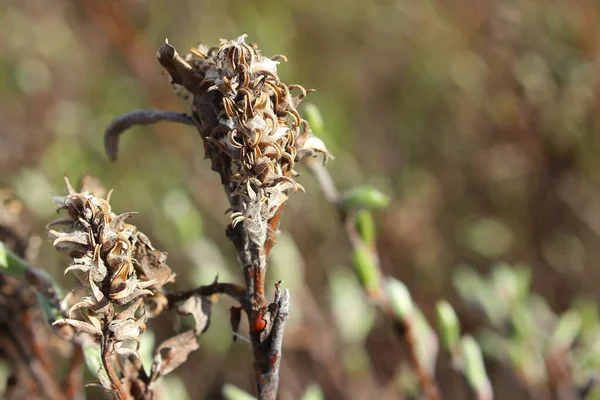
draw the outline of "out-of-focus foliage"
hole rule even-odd
[[[497,399],[544,398],[545,393],[528,390],[512,370],[515,364],[536,382],[545,379],[540,354],[575,341],[576,375],[584,386],[590,371],[598,370],[597,312],[600,251],[600,135],[600,3],[593,0],[359,1],[180,1],[176,2],[39,0],[23,2],[5,0],[0,3],[0,185],[13,188],[34,214],[33,235],[43,235],[45,223],[55,217],[49,194],[61,194],[63,173],[75,180],[89,172],[115,190],[112,201],[115,211],[135,210],[145,217],[133,218],[159,248],[167,250],[180,289],[211,282],[217,271],[224,282],[239,276],[233,250],[222,232],[228,218],[221,214],[225,200],[218,178],[203,159],[202,141],[193,129],[165,124],[136,130],[123,140],[119,163],[109,163],[103,149],[102,132],[109,121],[122,112],[145,107],[187,112],[188,105],[175,96],[154,55],[165,39],[180,47],[246,34],[268,54],[285,53],[290,61],[279,66],[282,79],[318,90],[306,98],[320,109],[324,128],[313,124],[335,157],[327,166],[343,192],[361,184],[375,187],[393,198],[388,207],[375,213],[377,246],[382,272],[403,282],[429,322],[435,320],[436,300],[446,299],[455,307],[463,335],[473,335],[483,348],[488,375]],[[369,305],[351,271],[352,253],[335,209],[326,203],[313,179],[300,168],[299,180],[307,190],[288,201],[282,223],[282,243],[275,245],[270,280],[284,279],[294,296],[281,371],[281,399],[300,399],[309,384],[318,383],[326,399],[398,398],[399,388],[415,385],[415,377],[406,364],[406,351]],[[250,371],[251,351],[243,340],[231,343],[227,298],[214,306],[210,330],[199,340],[200,348],[172,382],[174,388],[185,387],[190,398],[220,398],[225,381],[251,392],[253,378]],[[446,398],[466,398],[469,389],[442,355],[436,373]],[[57,278],[65,262],[44,240],[36,262]],[[161,342],[177,321],[162,321],[149,327]],[[490,267],[498,261],[523,261],[530,268]],[[455,269],[459,264],[469,264],[481,274]],[[540,337],[533,345],[523,337]],[[90,399],[102,394],[89,389]]]
[[[600,358],[596,343],[600,340],[600,330],[598,308],[597,304],[584,301],[575,302],[572,308],[559,315],[552,311],[545,300],[541,296],[530,292],[529,284],[530,278],[525,267],[514,268],[507,265],[499,265],[494,268],[490,279],[483,279],[470,269],[461,269],[457,275],[456,283],[462,296],[471,304],[479,307],[490,320],[492,326],[482,329],[478,334],[479,340],[488,356],[507,364],[526,385],[533,397],[552,396],[555,389],[563,393],[575,393],[573,382],[581,392],[589,392],[585,388],[595,384]],[[477,289],[472,291],[464,282],[472,282]]]

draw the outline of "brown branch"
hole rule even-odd
[[[105,149],[108,155],[111,160],[116,160],[118,152],[120,136],[127,130],[136,125],[148,125],[160,122],[173,122],[188,125],[195,126],[196,124],[193,118],[189,115],[185,113],[146,109],[133,111],[115,118],[107,127],[104,134],[105,145]]]
[[[48,398],[60,400],[64,398],[50,370],[45,367],[44,362],[37,358],[40,348],[35,349],[36,346],[27,338],[28,334],[17,327],[8,327],[8,334],[14,344],[20,359],[26,367],[29,375],[38,386],[39,393],[45,394]],[[25,322],[25,329],[30,329]],[[16,361],[16,357],[10,357]],[[2,349],[7,349],[3,345]]]
[[[212,284],[201,286],[197,288],[181,292],[175,292],[166,294],[169,305],[186,300],[191,297],[197,295],[208,297],[217,294],[225,294],[236,300],[242,304],[244,303],[246,296],[246,291],[242,286],[231,283],[220,283],[215,280]]]
[[[327,201],[328,201],[337,207],[339,207],[340,196],[337,188],[331,176],[326,168],[322,165],[320,161],[315,158],[309,158],[305,160],[305,164],[316,179]]]
[[[266,343],[267,346],[261,347],[261,355],[265,353],[268,355],[265,365],[258,366],[256,379],[257,383],[257,394],[259,399],[270,399],[275,400],[277,396],[278,385],[279,381],[279,370],[282,353],[284,330],[289,314],[289,291],[287,288],[283,294],[278,283],[276,289],[275,299],[273,304],[276,309],[269,339]]]
[[[109,338],[105,337],[101,340],[102,346],[101,345],[102,362],[103,366],[111,383],[111,391],[117,400],[130,400],[130,396],[128,396],[123,387],[120,379],[118,376],[111,359],[112,351],[112,344]]]
[[[248,317],[250,328],[250,338],[253,348],[256,392],[259,400],[275,400],[278,388],[279,379],[278,379],[283,340],[283,330],[289,314],[289,294],[287,290],[282,296],[279,283],[276,286],[276,291],[273,303],[266,307],[265,286],[265,278],[267,267],[267,257],[275,242],[275,236],[278,226],[282,208],[280,207],[276,215],[270,220],[265,243],[261,246],[251,241],[241,222],[234,227],[230,226],[226,229],[227,236],[233,243],[238,253],[238,259],[243,268],[246,287],[246,298],[241,304]],[[237,197],[229,195],[232,191],[228,191],[229,198],[232,205],[237,201]]]
[[[312,157],[305,163],[316,179],[327,200],[334,205],[339,212],[349,240],[354,249],[365,247],[365,245],[356,227],[355,215],[347,212],[341,208],[340,203],[341,198],[333,180],[328,172],[324,167],[322,163]],[[439,400],[441,396],[432,371],[419,360],[416,339],[413,327],[410,320],[404,321],[394,321],[401,324],[403,328],[400,334],[403,338],[406,344],[409,354],[410,361],[417,374],[421,386],[425,393],[426,398],[430,400]],[[374,303],[377,304],[387,317],[394,320],[396,319],[392,312],[385,296],[381,295],[384,291],[380,290],[377,294],[373,293],[366,293],[372,297],[376,297]],[[374,259],[378,268],[380,268],[378,255],[376,248],[370,248],[373,254]]]

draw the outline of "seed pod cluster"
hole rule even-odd
[[[213,169],[220,173],[223,183],[230,186],[231,194],[240,198],[231,206],[233,226],[243,220],[250,239],[258,244],[264,243],[267,232],[267,224],[287,198],[287,191],[302,189],[293,178],[296,174],[293,169],[295,162],[319,152],[328,157],[328,152],[323,142],[313,134],[307,122],[300,118],[297,107],[308,92],[299,85],[287,85],[280,81],[277,72],[277,66],[282,56],[270,58],[263,56],[255,45],[246,44],[244,35],[232,41],[222,40],[220,46],[210,48],[200,45],[183,59],[177,53],[167,42],[159,51],[158,58],[167,71],[178,90],[185,89],[192,99],[192,115],[204,140],[206,156],[211,159]]]
[[[56,321],[54,325],[70,325],[77,331],[91,334],[96,339],[110,344],[119,353],[136,352],[121,346],[124,340],[138,340],[139,334],[143,332],[148,315],[152,316],[160,311],[166,302],[162,293],[162,285],[173,280],[174,276],[165,262],[166,254],[155,250],[146,236],[133,225],[124,222],[135,213],[114,214],[109,204],[110,192],[106,200],[101,198],[97,188],[94,194],[86,188],[85,180],[81,192],[76,192],[66,178],[68,195],[54,198],[60,209],[66,210],[69,216],[53,222],[48,227],[61,227],[57,230],[49,229],[49,235],[54,238],[53,246],[73,258],[73,263],[64,271],[73,273],[89,294],[70,307],[68,318]],[[79,318],[75,318],[76,313],[84,309],[86,313],[79,312]]]

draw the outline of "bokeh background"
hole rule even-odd
[[[166,38],[182,52],[200,42],[211,45],[247,33],[266,55],[284,53],[289,60],[278,68],[283,81],[317,89],[305,99],[320,108],[326,126],[322,138],[336,158],[327,165],[340,189],[368,182],[393,197],[391,205],[376,215],[383,271],[405,282],[427,317],[433,320],[435,300],[445,298],[456,307],[465,332],[474,332],[486,319],[462,302],[451,281],[456,267],[466,263],[485,275],[497,262],[524,262],[532,271],[532,291],[541,294],[556,313],[567,309],[575,299],[599,300],[600,258],[600,3],[593,0],[420,0],[383,0],[141,1],[0,0],[0,186],[12,188],[31,210],[31,234],[41,237],[37,264],[59,277],[68,260],[55,253],[46,239],[44,225],[56,216],[50,193],[64,193],[63,174],[77,181],[85,172],[97,176],[113,191],[113,210],[140,212],[133,220],[159,248],[169,252],[169,264],[178,273],[177,288],[210,283],[218,272],[221,281],[242,281],[232,246],[224,236],[226,199],[217,177],[203,158],[202,139],[189,127],[165,124],[135,129],[124,137],[119,162],[111,163],[104,154],[102,132],[116,115],[144,107],[186,112],[188,105],[175,95],[154,55]],[[292,292],[292,320],[287,327],[281,376],[281,399],[298,399],[310,385],[318,385],[328,399],[398,398],[407,354],[392,328],[367,302],[350,267],[350,246],[337,216],[306,169],[298,168],[307,193],[294,195],[285,209],[279,242],[272,255],[270,279],[282,279]],[[178,372],[163,380],[164,398],[219,399],[224,382],[252,391],[251,350],[244,341],[231,342],[227,299],[218,301],[209,331],[200,338],[200,348]],[[530,395],[503,364],[487,359],[488,370],[498,398],[526,398]],[[445,399],[470,398],[465,384],[442,354],[437,373]],[[157,340],[167,335],[171,327],[165,323],[152,327]],[[88,389],[89,398],[103,398],[97,389]]]

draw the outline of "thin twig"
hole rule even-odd
[[[178,292],[168,293],[166,296],[170,305],[179,302],[186,300],[191,297],[197,295],[208,297],[217,294],[225,294],[236,300],[242,304],[244,303],[246,295],[246,291],[243,286],[231,283],[220,283],[216,281],[212,283],[213,284],[201,286],[197,288],[182,292]]]
[[[339,203],[340,197],[339,192],[332,178],[327,169],[323,166],[321,162],[315,158],[306,159],[305,164],[311,172],[316,179],[327,201],[328,201],[337,207],[339,207]]]
[[[101,348],[102,360],[103,366],[111,383],[112,388],[112,393],[117,400],[129,400],[130,398],[125,391],[123,387],[112,362],[111,357],[112,351],[108,350],[113,346],[108,337],[104,337],[101,342],[102,344]]]
[[[185,113],[165,111],[149,109],[142,109],[133,111],[115,118],[107,127],[104,135],[105,143],[105,149],[108,155],[111,160],[116,160],[119,147],[119,141],[121,134],[130,128],[136,125],[148,125],[160,122],[173,122],[188,125],[195,126],[196,124],[193,118],[189,115]]]
[[[317,159],[311,159],[306,162],[307,166],[316,179],[327,200],[334,205],[342,217],[342,222],[345,228],[346,233],[353,248],[359,248],[365,245],[356,227],[355,214],[345,212],[340,205],[340,196],[334,182],[326,168]],[[434,378],[428,368],[419,361],[416,339],[414,336],[414,330],[409,321],[398,321],[405,327],[403,337],[408,349],[410,361],[418,376],[420,384],[428,400],[437,400],[441,398],[440,393]],[[384,296],[378,296],[375,302],[389,318],[395,319],[385,298],[378,298]],[[375,261],[379,269],[379,258],[375,248],[371,248]]]
[[[47,357],[38,358],[43,352],[35,342],[32,337],[32,329],[34,329],[31,325],[32,320],[31,315],[28,317],[24,314],[21,319],[22,323],[21,327],[17,325],[13,326],[9,324],[5,332],[14,344],[19,358],[21,359],[26,366],[30,376],[36,383],[39,387],[39,391],[52,399],[62,400],[64,397],[53,376],[51,371],[46,366],[44,360]],[[7,346],[0,346],[4,350]],[[16,360],[16,357],[8,357]]]

